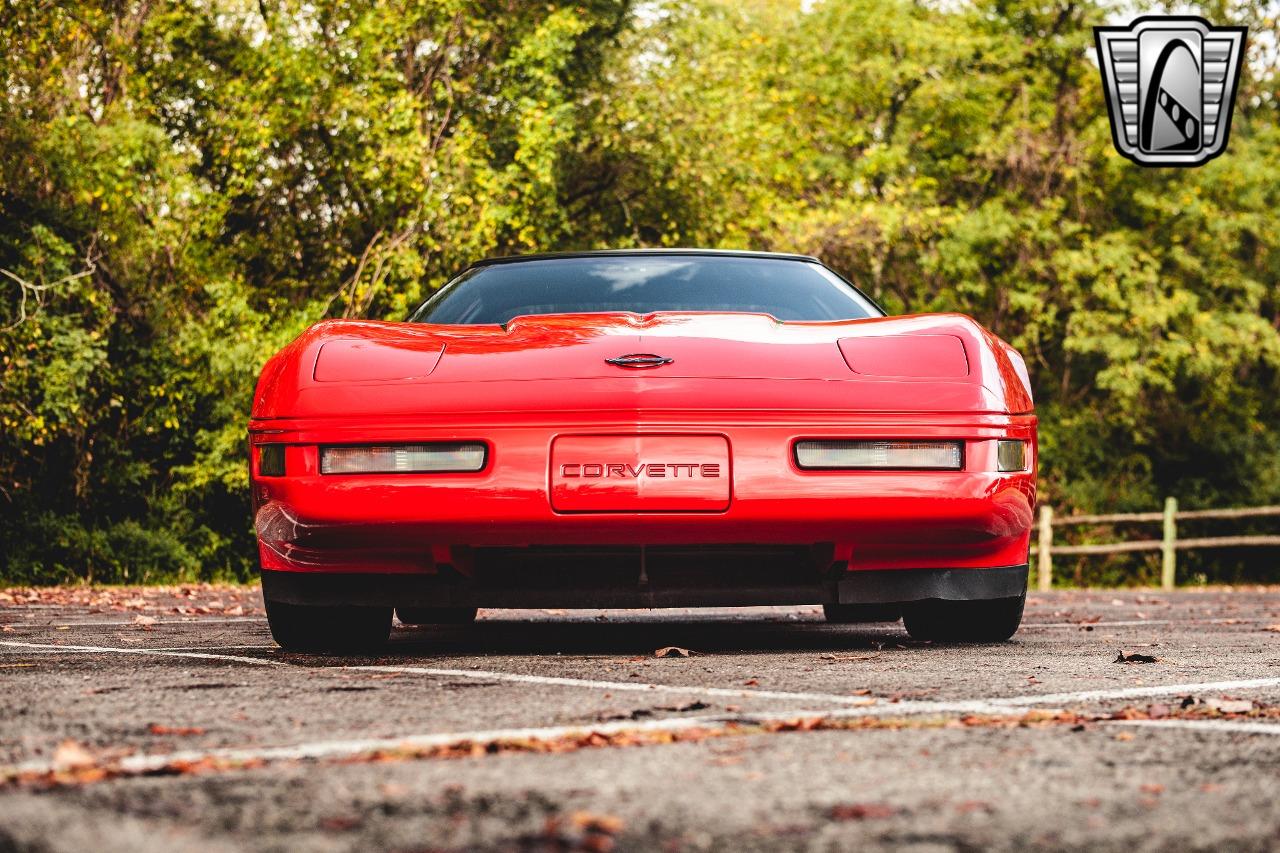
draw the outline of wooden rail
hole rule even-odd
[[[1174,589],[1176,578],[1176,553],[1179,549],[1239,547],[1280,547],[1280,535],[1243,535],[1178,539],[1177,522],[1183,520],[1214,519],[1233,519],[1270,516],[1280,516],[1280,506],[1178,511],[1176,498],[1166,498],[1164,512],[1121,513],[1066,516],[1055,519],[1052,507],[1042,506],[1040,510],[1037,544],[1031,551],[1036,555],[1038,589],[1049,590],[1052,586],[1052,555],[1084,555],[1150,551],[1161,551],[1161,586],[1165,589]],[[1110,543],[1075,545],[1053,545],[1053,531],[1055,527],[1120,523],[1149,523],[1162,522],[1162,539],[1134,540]]]

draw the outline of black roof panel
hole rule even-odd
[[[762,258],[821,263],[815,257],[799,254],[756,251],[691,248],[644,248],[638,249],[593,250],[587,251],[545,253],[489,258],[472,263],[470,267],[477,267],[526,261],[621,256],[702,255],[724,257]]]

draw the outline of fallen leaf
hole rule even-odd
[[[1156,663],[1158,659],[1153,656],[1137,653],[1126,653],[1122,649],[1114,662],[1119,663],[1139,664]]]
[[[759,681],[755,678],[750,678],[743,682],[744,686],[759,686]]]
[[[1152,783],[1145,783],[1140,786],[1140,790],[1145,793],[1156,795],[1163,793],[1165,789],[1164,784]]]
[[[891,805],[883,803],[855,803],[851,804],[841,804],[831,807],[829,814],[831,819],[839,821],[859,821],[869,819],[881,819],[891,817],[898,812],[897,808]]]
[[[64,769],[77,769],[91,767],[96,763],[96,759],[85,747],[73,740],[66,740],[59,744],[53,755],[53,764],[57,767]]]
[[[605,814],[595,814],[587,812],[576,812],[569,817],[572,825],[582,831],[597,832],[609,835],[618,835],[624,827],[624,821],[616,816]]]
[[[134,617],[131,624],[141,627],[148,627],[156,624],[158,620],[154,617],[140,614]]]
[[[1280,633],[1280,624],[1275,624],[1267,626],[1263,629],[1265,632]]]
[[[205,729],[200,727],[173,727],[154,723],[149,726],[148,731],[150,735],[165,736],[188,736],[201,735],[205,733]]]
[[[657,648],[654,653],[654,657],[658,658],[679,657],[690,657],[691,651],[682,647],[672,646]]]
[[[706,703],[696,700],[683,705],[665,706],[660,706],[658,710],[674,712],[684,712],[704,710],[712,706]]]

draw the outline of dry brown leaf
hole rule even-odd
[[[865,803],[840,804],[832,807],[829,814],[833,820],[842,821],[858,821],[870,819],[881,819],[891,817],[899,812],[897,808],[888,803]]]
[[[1127,653],[1121,649],[1114,663],[1141,664],[1155,663],[1159,660],[1153,656],[1137,653]]]
[[[53,757],[53,764],[60,769],[80,769],[94,766],[96,762],[94,755],[84,746],[73,740],[65,740],[56,747]]]
[[[165,726],[160,724],[152,723],[148,728],[148,733],[152,735],[163,736],[192,736],[205,734],[206,729],[199,727]]]
[[[675,646],[667,646],[656,649],[653,656],[657,658],[682,657],[686,658],[690,657],[691,653],[689,649]]]
[[[610,835],[616,835],[622,832],[624,825],[624,821],[616,816],[605,814],[596,814],[580,811],[571,815],[570,821],[573,826],[584,831],[599,832]]]

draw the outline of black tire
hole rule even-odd
[[[1025,592],[1018,597],[972,601],[948,601],[933,599],[905,605],[903,613],[905,626],[912,639],[962,643],[987,643],[1002,642],[1010,639],[1019,628],[1027,596]]]
[[[277,644],[287,651],[340,653],[376,653],[384,647],[390,634],[392,607],[321,606],[299,605],[272,601],[268,599],[265,603],[270,630]]]
[[[459,625],[470,624],[477,619],[478,607],[396,607],[396,614],[403,623],[411,625]]]
[[[824,604],[823,609],[827,622],[835,624],[860,624],[898,621],[901,617],[901,606],[890,604]]]

